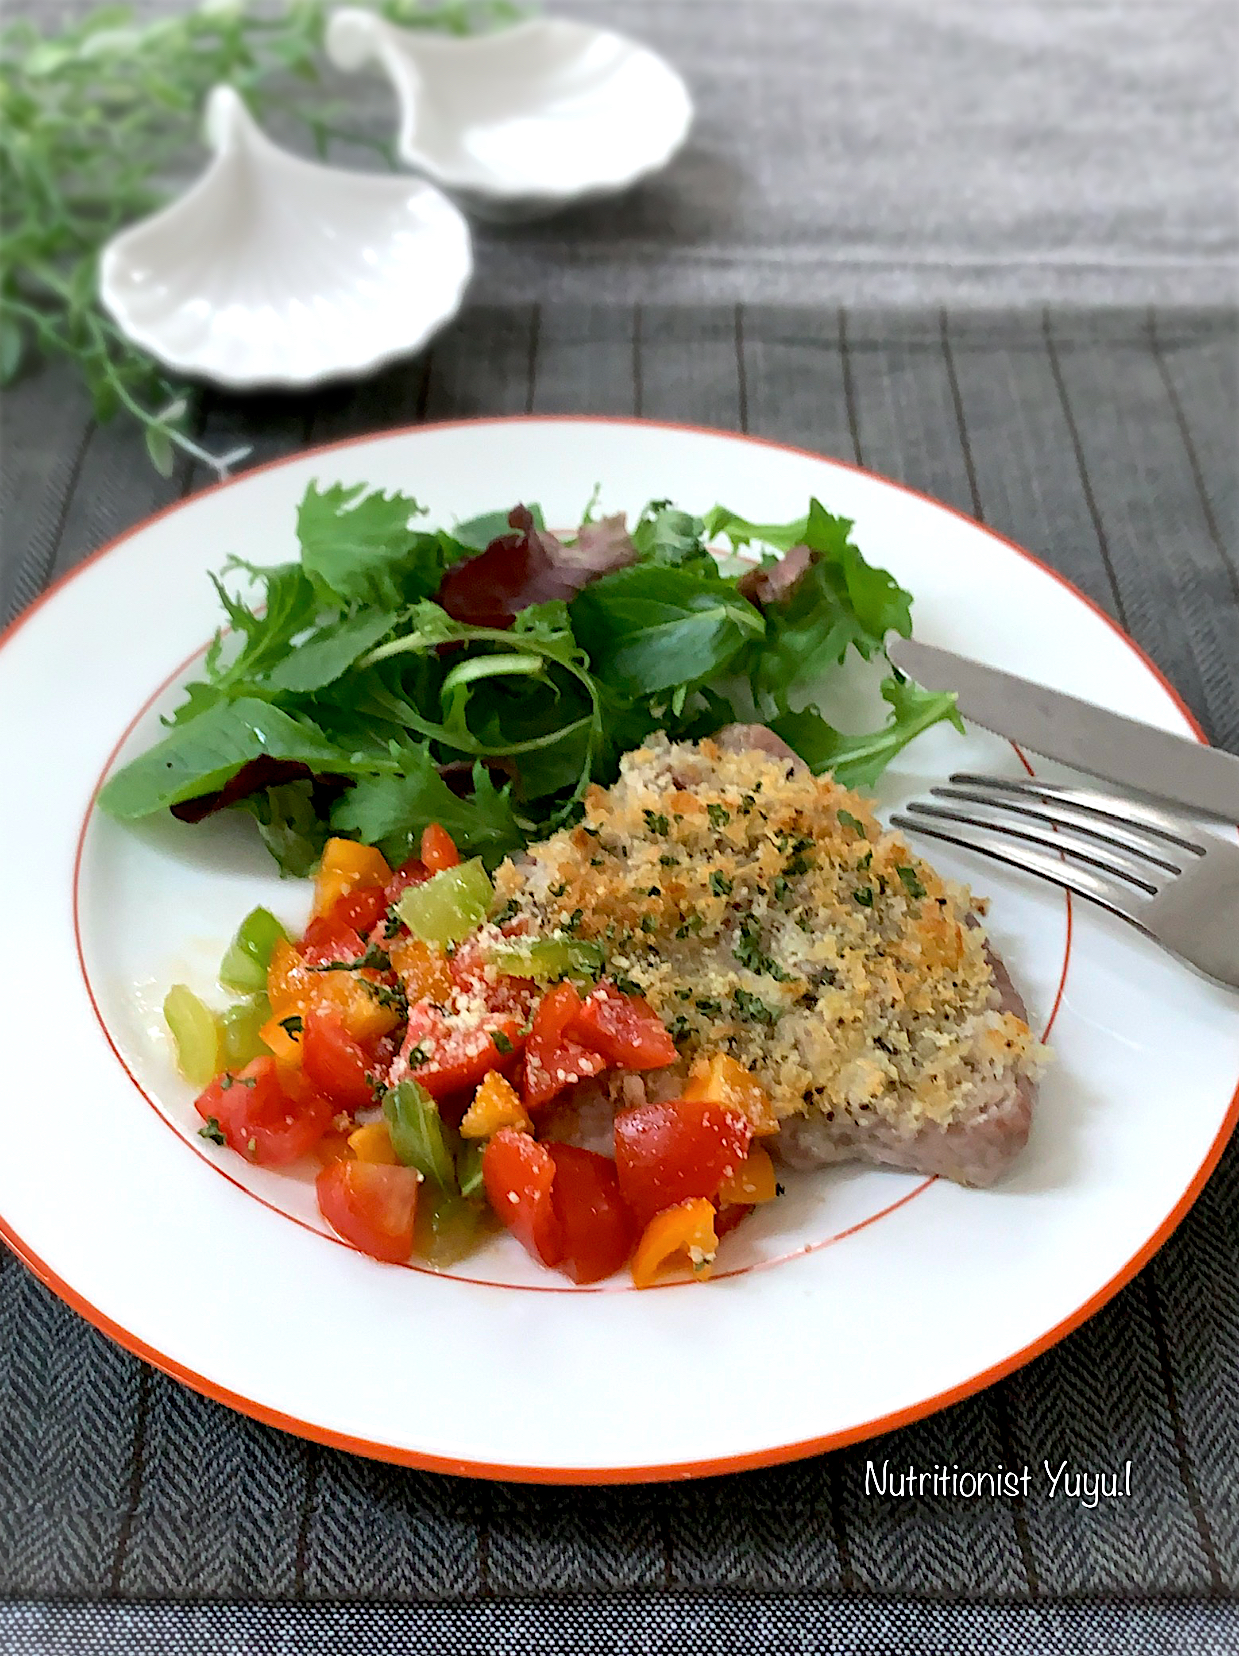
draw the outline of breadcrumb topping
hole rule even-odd
[[[966,888],[947,883],[898,836],[880,828],[866,799],[777,756],[756,750],[727,752],[711,741],[672,745],[661,734],[624,758],[615,787],[589,791],[583,823],[531,848],[520,866],[506,862],[496,874],[497,890],[541,932],[597,941],[620,988],[644,995],[671,1031],[686,1065],[700,1052],[727,1052],[766,1087],[776,1116],[882,1117],[910,1134],[927,1121],[949,1126],[976,1085],[1008,1072],[1034,1073],[1042,1052],[1023,1019],[1001,1008],[978,902]]]

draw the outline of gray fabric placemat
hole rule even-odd
[[[420,1656],[733,1656],[742,1651],[764,1656],[955,1656],[974,1651],[989,1656],[1231,1656],[1239,1633],[1239,1618],[1231,1605],[1184,1602],[1085,1604],[1028,1607],[952,1606],[859,1598],[654,1593],[618,1600],[608,1595],[523,1605],[498,1600],[457,1607],[138,1605],[84,1606],[44,1603],[22,1606],[11,1619],[9,1651],[16,1656],[182,1656],[204,1650],[215,1656],[347,1656],[387,1656],[406,1650]]]
[[[978,1615],[950,1635],[931,1607],[905,1611],[924,1648],[995,1649],[999,1626],[1013,1649],[1141,1648],[1139,1627],[1151,1629],[1143,1648],[1222,1649],[1222,1611],[1147,1607],[1147,1622],[1084,1608],[1032,1618],[1019,1610],[1101,1595],[1210,1600],[1239,1590],[1239,1150],[1231,1148],[1176,1235],[1131,1285],[1063,1344],[988,1391],[893,1435],[800,1464],[692,1484],[566,1491],[477,1483],[372,1464],[279,1434],[191,1393],[115,1347],[56,1301],[11,1256],[0,1256],[0,1595],[0,1650],[92,1648],[258,1649],[277,1628],[289,1652],[317,1650],[333,1622],[278,1609],[299,1600],[439,1604],[438,1617],[407,1624],[466,1651],[505,1627],[490,1649],[572,1648],[571,1594],[607,1594],[643,1633],[626,1648],[655,1650],[666,1589],[782,1595],[768,1622],[789,1650],[824,1648],[820,1595],[975,1601]],[[1239,608],[1235,316],[1209,311],[1017,314],[549,305],[468,310],[423,360],[311,399],[203,397],[198,428],[208,445],[251,439],[257,461],[346,434],[429,418],[528,411],[638,413],[750,431],[850,459],[929,492],[1003,531],[1059,569],[1132,631],[1221,744],[1239,751]],[[5,402],[0,617],[11,616],[101,542],[206,480],[192,467],[158,479],[132,430],[95,427],[69,378],[52,369],[31,378]],[[1034,1469],[1027,1499],[890,1501],[866,1488],[866,1461]],[[1041,1465],[1133,1470],[1131,1492],[1088,1509],[1048,1493]],[[883,1613],[852,1608],[826,1618],[872,1650]],[[200,1611],[125,1612],[127,1600],[206,1600]],[[699,1647],[758,1624],[708,1620]],[[272,1602],[230,1621],[221,1601]],[[385,1623],[355,1624],[376,1641]],[[543,1622],[521,1604],[550,1604]]]
[[[1211,304],[1232,302],[1239,291],[1239,94],[1239,9],[1227,0],[905,0],[547,0],[540,10],[618,29],[651,43],[685,74],[697,107],[696,127],[671,167],[624,198],[569,211],[541,224],[505,229],[476,225],[474,299],[482,302],[928,304]],[[332,78],[332,93],[355,101],[355,118],[384,136],[394,131],[394,104],[385,80],[371,74]],[[47,23],[83,12],[90,0],[15,0],[11,9]],[[186,8],[191,0],[135,0],[140,15]],[[373,167],[373,156],[336,154],[351,165]]]

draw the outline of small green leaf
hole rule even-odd
[[[170,477],[174,466],[174,447],[166,429],[157,425],[147,425],[145,432],[145,445],[149,456],[157,471],[164,477]]]

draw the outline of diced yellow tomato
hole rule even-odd
[[[314,977],[297,949],[290,941],[279,939],[274,945],[268,970],[267,986],[268,998],[277,1019],[300,1011],[305,1003],[309,987]]]
[[[398,1159],[385,1121],[376,1121],[358,1128],[348,1136],[347,1145],[357,1160],[386,1165],[396,1165]]]
[[[268,974],[268,995],[273,1011],[273,1024],[293,1015],[304,1017],[313,1005],[327,1005],[339,1012],[347,1033],[358,1041],[373,1040],[393,1031],[401,1021],[399,1011],[384,1003],[366,985],[366,975],[347,971],[318,972],[309,968],[292,944],[281,940],[275,945]],[[264,1026],[263,1039],[267,1039],[269,1024]],[[272,1047],[281,1063],[280,1053]]]
[[[777,1183],[774,1166],[769,1154],[761,1144],[753,1143],[750,1148],[748,1156],[722,1184],[718,1193],[720,1204],[753,1205],[773,1200],[777,1193]]]
[[[388,952],[393,968],[404,982],[410,1004],[424,999],[440,1003],[447,1001],[452,993],[453,982],[444,950],[410,936],[396,939],[389,945]]]
[[[367,976],[354,972],[328,972],[313,974],[305,1003],[306,1007],[329,1006],[340,1014],[345,1030],[353,1039],[363,1043],[376,1039],[398,1027],[401,1021],[399,1012],[379,999],[367,985]]]
[[[518,1094],[509,1082],[497,1071],[492,1070],[486,1074],[476,1091],[474,1098],[460,1124],[460,1135],[466,1139],[488,1139],[502,1128],[512,1128],[519,1132],[532,1132],[533,1124]]]
[[[282,1072],[289,1069],[299,1069],[301,1064],[301,1040],[285,1028],[278,1013],[265,1023],[259,1031],[259,1038],[275,1058],[278,1067]],[[284,1017],[293,1016],[286,1013]]]
[[[693,1064],[682,1095],[686,1099],[716,1103],[745,1115],[757,1136],[768,1136],[779,1132],[779,1123],[773,1112],[768,1094],[765,1089],[737,1060],[726,1054],[716,1054],[709,1057],[699,1056]]]
[[[718,1245],[714,1226],[715,1208],[706,1198],[691,1198],[659,1213],[646,1226],[632,1259],[631,1270],[634,1284],[638,1289],[652,1286],[661,1272],[683,1255],[697,1278],[703,1280],[709,1276]]]
[[[313,914],[316,918],[329,912],[339,899],[362,887],[387,885],[393,874],[384,857],[376,848],[341,838],[331,838],[326,844],[316,879]]]

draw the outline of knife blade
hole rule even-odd
[[[895,639],[889,645],[889,656],[897,667],[930,690],[957,692],[959,710],[965,717],[1048,758],[1059,760],[1096,777],[1231,823],[1239,823],[1239,757],[1147,725],[1061,692],[914,639]]]

